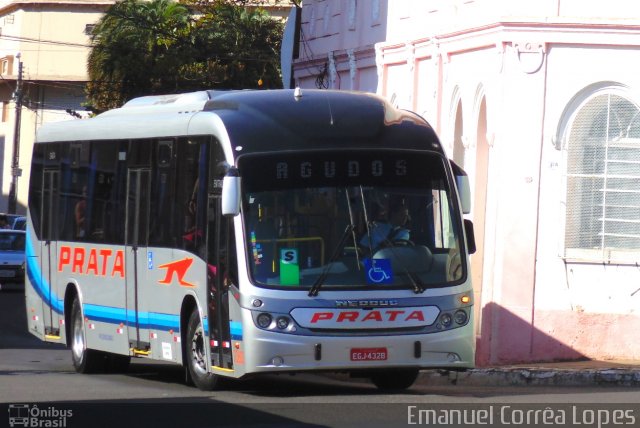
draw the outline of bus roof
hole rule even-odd
[[[397,109],[381,97],[369,93],[323,90],[243,90],[239,91],[203,91],[184,94],[143,97],[132,100],[120,108],[103,113],[93,118],[52,123],[41,126],[37,134],[36,142],[131,139],[211,134],[222,140],[229,140],[233,152],[244,153],[280,150],[356,148],[399,148],[443,152],[434,131],[423,118],[411,112]]]

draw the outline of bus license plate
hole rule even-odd
[[[387,360],[387,348],[351,348],[351,361],[380,361]]]

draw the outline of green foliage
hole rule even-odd
[[[91,109],[97,112],[120,106],[129,99],[144,95],[175,93],[206,89],[271,88],[281,87],[279,55],[283,24],[271,18],[263,9],[246,7],[233,0],[188,0],[178,3],[168,0],[122,0],[109,8],[94,30],[92,37],[93,47],[88,59],[89,81],[87,87],[88,103]]]

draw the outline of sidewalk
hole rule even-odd
[[[450,384],[476,386],[516,385],[579,386],[593,385],[632,386],[640,387],[640,361],[598,361],[590,360],[586,361],[548,363],[537,363],[477,368],[462,372],[456,372],[444,370],[428,370],[421,372],[417,382],[426,384],[437,385]]]

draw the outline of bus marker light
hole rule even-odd
[[[117,334],[122,334],[124,333],[124,329],[120,328],[117,328],[116,330]]]
[[[210,346],[214,347],[218,347],[219,346],[219,342],[216,340],[210,340]]]
[[[470,303],[471,299],[468,295],[463,295],[460,299],[461,303],[466,304]]]
[[[230,348],[231,344],[230,346],[230,342],[226,341],[223,341],[223,348]]]
[[[262,306],[263,304],[263,302],[259,299],[254,299],[252,302],[252,306],[256,307],[257,308]]]
[[[176,343],[180,343],[181,341],[181,339],[179,335],[175,336],[174,335],[173,341]]]
[[[150,333],[150,338],[153,339],[157,339],[158,335],[157,337],[157,333],[152,333],[154,332]]]
[[[271,363],[274,366],[279,367],[277,366],[282,366],[284,363],[284,361],[282,357],[278,356],[272,358]]]

